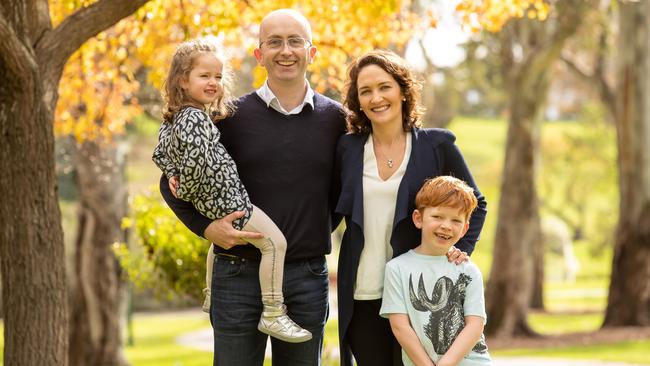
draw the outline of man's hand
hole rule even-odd
[[[172,176],[168,181],[170,190],[174,197],[178,198],[177,194],[177,190],[180,184],[179,177],[177,176]]]
[[[233,221],[244,216],[244,211],[237,211],[213,221],[204,231],[204,237],[215,244],[227,250],[237,245],[247,244],[246,239],[263,239],[263,234],[256,232],[242,231],[235,229],[232,225]]]
[[[453,262],[457,265],[469,260],[469,257],[466,252],[464,252],[457,248],[453,246],[452,246],[448,252],[446,253],[449,263]]]

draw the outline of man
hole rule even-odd
[[[218,123],[224,145],[237,164],[239,173],[253,203],[269,215],[287,238],[284,279],[284,297],[291,319],[313,334],[313,339],[307,342],[290,344],[271,337],[273,365],[320,365],[324,327],[328,313],[328,274],[324,255],[330,253],[331,209],[336,201],[337,189],[333,175],[335,150],[338,137],[345,132],[344,116],[341,105],[313,91],[306,79],[306,69],[318,52],[312,44],[311,28],[304,16],[294,10],[282,9],[269,13],[260,24],[259,46],[254,53],[259,64],[267,69],[268,79],[260,89],[238,99],[236,114]],[[233,228],[232,221],[241,216],[240,211],[213,222],[199,214],[191,204],[174,198],[169,188],[167,180],[163,175],[160,186],[161,193],[177,216],[195,233],[216,243],[211,296],[211,320],[214,330],[214,365],[262,365],[267,337],[256,329],[262,309],[258,276],[260,252],[245,239],[262,237],[259,233],[239,231]]]

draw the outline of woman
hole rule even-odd
[[[417,246],[420,241],[419,232],[411,220],[415,195],[425,179],[441,175],[451,175],[465,181],[473,188],[479,204],[472,216],[469,229],[449,258],[458,262],[473,251],[486,216],[486,202],[476,185],[451,132],[441,129],[419,129],[422,109],[419,103],[420,85],[413,76],[403,59],[390,51],[374,50],[360,57],[349,66],[344,103],[348,111],[348,133],[340,138],[337,150],[337,164],[341,178],[341,192],[335,212],[344,216],[346,228],[341,245],[338,269],[339,336],[342,366],[352,366],[352,354],[360,366],[402,365],[399,343],[392,334],[388,320],[379,316],[383,286],[385,264],[389,260]]]

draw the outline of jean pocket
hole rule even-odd
[[[239,275],[241,272],[244,264],[238,260],[229,260],[216,256],[213,269],[213,278],[217,279],[221,279],[233,277]]]
[[[326,260],[323,258],[319,258],[315,259],[309,260],[305,262],[307,269],[310,273],[316,276],[327,276],[328,274],[328,269]]]

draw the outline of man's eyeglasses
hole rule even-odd
[[[311,42],[308,41],[303,38],[299,37],[290,37],[285,40],[281,38],[271,38],[267,40],[259,43],[260,49],[264,45],[270,49],[275,50],[282,49],[286,41],[286,43],[290,49],[303,49],[311,46]]]

